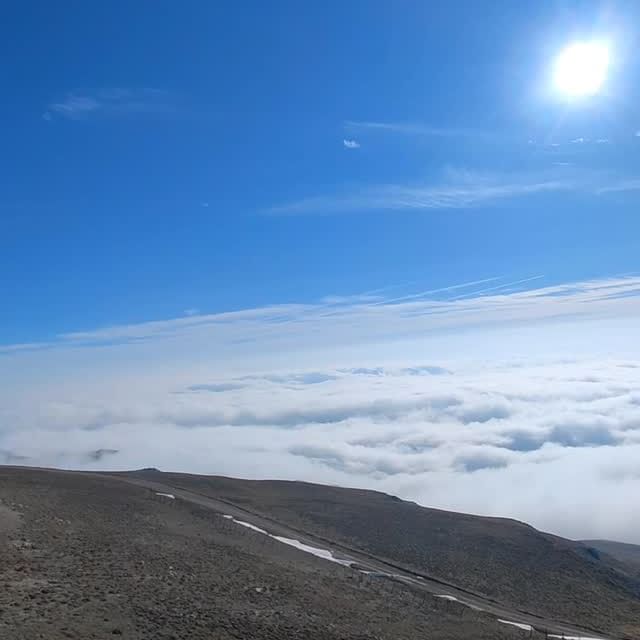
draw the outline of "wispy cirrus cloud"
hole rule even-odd
[[[448,169],[440,180],[424,184],[392,184],[369,186],[349,192],[309,197],[272,207],[267,212],[278,214],[306,214],[323,213],[328,214],[386,210],[401,211],[469,208],[480,204],[548,192],[572,191],[588,185],[582,178],[565,173],[509,174],[499,174],[466,170]]]
[[[620,192],[636,191],[640,190],[640,178],[631,178],[633,179],[621,180],[615,183],[604,186],[598,189],[597,193],[602,194]]]
[[[359,142],[353,139],[343,139],[343,146],[348,149],[356,149],[361,147],[359,146],[361,146]]]
[[[360,294],[348,296],[328,296],[315,303],[293,303],[205,315],[197,315],[60,334],[52,343],[0,346],[0,355],[8,356],[41,349],[90,348],[117,345],[150,347],[162,341],[173,342],[194,337],[204,341],[215,350],[253,349],[258,340],[263,347],[296,340],[301,335],[308,347],[332,339],[335,345],[373,340],[386,336],[498,327],[525,322],[530,324],[552,320],[616,316],[622,318],[640,312],[640,276],[627,276],[565,284],[532,287],[532,283],[541,283],[542,274],[514,280],[493,277],[440,287],[399,296]]]
[[[549,193],[579,193],[596,196],[621,191],[634,191],[640,189],[640,178],[605,172],[573,168],[568,162],[547,171],[501,173],[463,169],[447,168],[439,178],[426,183],[369,185],[347,191],[303,198],[266,209],[267,213],[287,215],[354,213],[372,211],[418,211],[472,208],[479,205]]]
[[[58,118],[70,120],[82,120],[94,117],[113,117],[137,114],[160,113],[169,113],[175,109],[167,92],[152,88],[102,88],[94,89],[75,90],[66,94],[62,99],[51,102],[42,116],[47,120],[52,120]]]
[[[344,122],[344,129],[351,131],[365,131],[394,133],[413,136],[437,137],[447,138],[454,137],[484,137],[490,135],[480,130],[464,128],[430,126],[422,123],[398,122],[362,121],[348,120]]]

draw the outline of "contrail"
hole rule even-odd
[[[296,320],[303,316],[317,314],[325,310],[343,306],[349,303],[339,302],[328,302],[308,309],[305,309],[296,314],[292,319],[290,315],[284,315],[272,317],[270,321],[290,320],[288,321]],[[410,281],[397,284],[389,285],[371,290],[350,295],[342,297],[355,298],[369,296],[395,289],[408,286],[415,283],[415,281]],[[332,314],[324,314],[328,315]]]
[[[386,305],[402,301],[420,298],[431,294],[463,288],[501,279],[503,276],[498,277],[494,277],[438,288],[396,298],[358,305],[360,309]],[[337,315],[337,311],[329,313],[319,314],[316,317],[324,318]]]
[[[494,277],[448,286],[429,290],[418,293],[387,300],[371,303],[365,306],[375,306],[423,297],[427,295],[463,288],[498,280],[503,278],[503,276]]]
[[[505,283],[501,285],[493,287],[486,288],[481,290],[470,293],[464,294],[450,298],[446,301],[453,301],[461,299],[467,297],[471,297],[479,295],[488,292],[495,291],[506,288],[511,286],[528,282],[539,279],[545,277],[544,275],[539,275],[531,277],[512,282]]]

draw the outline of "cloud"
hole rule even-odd
[[[348,149],[355,149],[360,148],[361,145],[356,140],[350,139],[343,139],[343,146]]]
[[[268,208],[267,213],[288,215],[305,214],[332,214],[380,211],[421,211],[471,208],[484,204],[548,193],[572,192],[595,195],[600,195],[612,192],[638,190],[640,183],[640,178],[620,176],[601,172],[572,170],[563,165],[552,171],[522,174],[514,173],[501,174],[455,169],[447,169],[440,179],[427,183],[364,186],[355,190],[327,195],[312,196]]]
[[[640,178],[632,178],[634,179],[621,180],[612,184],[601,187],[597,190],[598,194],[614,193],[619,192],[635,191],[640,190]]]
[[[616,445],[620,440],[606,426],[594,425],[589,425],[579,421],[575,423],[561,424],[554,427],[547,437],[548,441],[560,444],[567,447],[599,446]]]
[[[328,374],[323,372],[311,371],[311,372],[287,374],[288,375],[276,374],[266,375],[262,376],[263,379],[276,384],[283,384],[304,385],[317,384],[329,381],[335,379],[335,375]]]
[[[174,108],[167,93],[159,89],[145,88],[134,89],[128,88],[104,88],[102,89],[76,90],[65,95],[62,99],[49,104],[43,116],[47,120],[59,119],[76,120],[84,120],[95,117],[114,117],[139,114],[162,113],[170,113]]]
[[[223,382],[225,383],[203,384],[198,384],[190,385],[187,389],[188,391],[199,392],[223,393],[223,392],[241,389],[247,385],[233,382]]]
[[[442,180],[433,183],[408,185],[393,184],[363,188],[353,192],[324,196],[309,197],[272,207],[268,212],[279,214],[304,214],[323,213],[328,214],[384,210],[409,211],[469,208],[485,203],[551,192],[572,191],[586,186],[579,179],[564,175],[543,174],[529,175],[499,175],[470,171],[448,170]]]
[[[640,453],[640,338],[637,320],[640,309],[640,277],[628,276],[560,284],[531,281],[524,290],[481,292],[507,280],[469,285],[474,294],[461,297],[453,284],[436,292],[394,297],[388,291],[376,302],[346,295],[344,304],[327,309],[326,303],[278,305],[229,313],[187,317],[61,335],[46,346],[5,347],[0,359],[0,460],[39,465],[110,470],[148,466],[200,473],[306,480],[381,490],[429,506],[518,518],[565,536],[618,538],[640,543],[637,526],[628,507],[640,490],[637,460]]]
[[[198,308],[188,308],[183,311],[183,312],[185,316],[194,316],[199,314],[200,312]]]
[[[255,351],[258,341],[261,349],[278,350],[298,343],[299,336],[304,335],[306,348],[323,348],[327,339],[333,339],[334,346],[354,345],[401,335],[414,336],[465,329],[503,328],[520,323],[532,325],[542,322],[607,317],[631,318],[640,308],[640,276],[627,276],[530,288],[533,282],[540,282],[542,277],[537,275],[510,281],[499,278],[489,278],[458,284],[453,284],[399,297],[385,297],[371,301],[353,295],[350,303],[338,306],[319,304],[286,304],[214,314],[191,316],[63,334],[50,343],[0,346],[0,356],[41,350],[80,349],[119,345],[153,350],[157,341],[167,341],[176,346],[179,340],[196,341],[199,349],[204,342],[212,354]],[[501,283],[487,287],[482,284],[496,281]]]
[[[481,450],[474,455],[467,455],[458,457],[455,461],[455,466],[466,472],[473,472],[485,469],[497,469],[506,467],[508,463],[507,458],[503,455],[491,454]]]
[[[394,122],[366,121],[357,121],[349,120],[344,122],[344,126],[347,130],[374,131],[393,133],[415,136],[436,137],[489,137],[488,133],[477,130],[464,128],[436,127],[420,123]]]

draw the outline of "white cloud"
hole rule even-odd
[[[351,149],[355,149],[360,148],[361,145],[356,140],[350,139],[343,139],[343,146],[346,148]]]
[[[488,133],[477,130],[462,128],[440,127],[435,127],[421,123],[399,122],[359,121],[348,120],[343,123],[346,130],[376,131],[402,134],[407,135],[431,137],[489,137]]]
[[[602,194],[620,192],[635,191],[640,190],[640,178],[633,178],[635,179],[622,180],[602,187],[598,189],[597,193]]]
[[[149,113],[166,113],[172,111],[173,107],[170,103],[166,92],[157,89],[145,88],[134,89],[128,88],[105,88],[99,89],[76,90],[65,95],[62,99],[49,104],[43,116],[47,120],[58,118],[73,120],[81,120],[96,116],[118,116]]]
[[[414,297],[375,299],[347,296],[330,304],[281,305],[238,312],[184,318],[64,335],[45,347],[5,348],[0,359],[0,460],[37,464],[110,469],[149,466],[197,472],[308,480],[379,489],[432,506],[516,517],[561,534],[579,537],[611,537],[640,542],[630,505],[640,490],[637,461],[640,450],[640,277],[629,276],[502,293],[480,282],[464,284],[477,293],[461,299],[453,285]]]
[[[570,192],[597,195],[618,191],[635,190],[640,181],[637,177],[627,177],[589,171],[569,170],[565,165],[552,171],[524,174],[499,174],[466,170],[448,169],[441,179],[429,183],[376,185],[363,187],[352,191],[318,196],[313,196],[271,207],[268,212],[278,214],[312,214],[321,213],[330,214],[378,211],[416,211],[471,208],[483,204],[547,193]]]
[[[498,175],[472,171],[448,170],[442,180],[429,184],[402,185],[394,184],[362,188],[355,192],[325,196],[311,197],[270,208],[270,212],[284,214],[337,213],[384,210],[424,210],[468,208],[479,204],[547,192],[554,192],[575,190],[581,186],[580,182],[575,178],[563,175]]]

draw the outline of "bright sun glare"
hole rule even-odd
[[[554,72],[554,83],[557,90],[569,98],[594,95],[600,90],[605,80],[609,63],[609,50],[606,44],[601,42],[577,42],[566,47],[558,56],[555,61]]]

